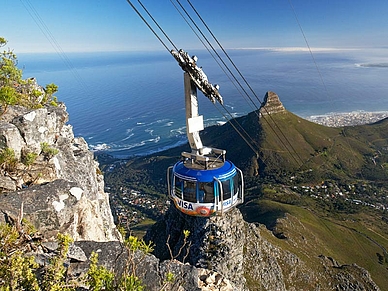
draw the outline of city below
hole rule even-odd
[[[388,117],[388,111],[371,112],[361,111],[352,111],[354,112],[342,113],[332,113],[324,115],[317,115],[311,116],[305,119],[313,122],[330,127],[352,126],[357,125],[368,124],[373,123]]]

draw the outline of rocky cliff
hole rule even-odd
[[[58,251],[57,233],[69,234],[75,242],[71,246],[67,255],[67,277],[72,278],[81,278],[87,273],[90,263],[89,259],[92,252],[99,253],[99,263],[119,276],[127,266],[136,266],[128,272],[136,272],[148,290],[211,290],[233,290],[228,280],[214,271],[203,269],[174,260],[161,261],[154,256],[126,248],[114,224],[109,202],[109,196],[104,191],[104,178],[84,139],[74,137],[71,125],[66,124],[68,120],[68,114],[63,104],[57,107],[51,106],[32,110],[17,106],[9,107],[6,113],[2,115],[0,123],[0,189],[0,223],[20,224],[22,219],[29,221],[39,232],[32,237],[27,236],[20,240],[18,247],[34,257],[36,261],[43,269]],[[166,282],[167,274],[173,274],[174,278],[173,282]],[[26,162],[27,157],[35,157],[32,161]]]
[[[68,116],[65,105],[55,106],[47,105],[43,108],[35,109],[29,109],[19,106],[9,106],[6,112],[1,116],[0,125],[0,161],[0,188],[3,193],[0,196],[0,221],[15,221],[21,218],[26,218],[47,238],[55,237],[57,232],[68,233],[75,240],[111,241],[119,239],[113,220],[110,208],[108,194],[104,192],[104,180],[97,164],[83,137],[74,137],[71,125],[67,124]]]
[[[162,260],[167,260],[175,257],[183,262],[187,262],[191,265],[216,272],[228,280],[234,290],[335,290],[380,290],[366,270],[354,264],[348,265],[341,265],[333,259],[322,254],[315,256],[308,254],[304,257],[300,257],[295,254],[280,247],[285,242],[278,238],[262,224],[246,223],[239,209],[235,209],[221,216],[215,216],[208,218],[191,217],[181,213],[172,206],[164,218],[155,225],[146,238],[156,243],[155,255]],[[190,230],[190,236],[185,243],[184,230]],[[167,246],[166,241],[171,247],[171,253]],[[278,245],[271,242],[278,241]]]
[[[286,113],[286,110],[280,100],[278,96],[275,92],[269,91],[268,91],[264,97],[264,99],[262,105],[259,110],[260,116],[262,116],[279,113]]]

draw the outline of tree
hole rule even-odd
[[[7,109],[8,105],[12,105],[16,104],[20,96],[19,95],[15,87],[15,86],[21,82],[22,78],[22,71],[17,68],[17,58],[15,54],[9,49],[3,51],[0,55],[0,103],[3,108],[3,114]],[[4,47],[7,43],[6,39],[0,36],[0,47]]]
[[[0,86],[2,85],[6,85],[13,86],[20,83],[22,79],[22,70],[18,69],[17,66],[17,57],[15,53],[11,50],[9,48],[8,50],[4,50],[0,55]],[[7,42],[4,38],[0,37],[0,47],[6,46]]]
[[[5,46],[7,42],[5,38],[1,37],[0,38],[0,47],[1,47]]]
[[[0,104],[2,108],[2,114],[5,113],[9,105],[15,105],[15,104],[24,106],[28,108],[40,108],[47,104],[54,106],[57,106],[57,98],[52,95],[58,91],[58,86],[52,83],[47,85],[45,89],[44,89],[35,82],[33,78],[25,80],[22,79],[22,70],[18,69],[17,64],[17,56],[10,48],[0,53]],[[0,47],[4,47],[7,43],[6,39],[0,36]]]
[[[1,87],[0,88],[0,104],[2,105],[3,109],[3,113],[5,113],[8,107],[8,105],[14,105],[17,103],[19,96],[15,88],[6,85]]]
[[[58,105],[57,104],[56,101],[57,103],[56,97],[52,95],[55,94],[58,90],[58,86],[53,83],[49,83],[51,84],[47,84],[45,88],[45,96],[43,100],[41,100],[45,103],[49,103],[54,106]]]

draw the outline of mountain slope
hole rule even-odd
[[[227,149],[227,157],[233,161],[245,171],[249,176],[255,175],[280,177],[286,175],[291,175],[307,176],[301,180],[313,182],[325,179],[362,179],[366,168],[379,173],[376,177],[369,175],[369,179],[381,181],[388,177],[384,167],[386,161],[388,120],[384,120],[372,125],[336,128],[323,126],[306,120],[293,114],[285,109],[279,110],[279,100],[276,94],[272,92],[268,92],[265,97],[269,95],[273,98],[265,98],[267,102],[259,113],[253,112],[236,120],[252,138],[251,142],[257,150],[257,154],[240,138],[230,124],[219,127],[208,127],[203,134],[204,143]],[[271,105],[268,101],[276,105],[276,112],[271,112]],[[270,114],[262,114],[263,108],[267,107]],[[371,159],[377,155],[378,159]],[[305,175],[307,170],[309,174]]]
[[[245,116],[237,118],[221,126],[210,126],[200,134],[205,145],[227,150],[227,158],[241,168],[247,177],[260,177],[286,183],[292,177],[299,183],[308,183],[312,184],[326,180],[369,180],[385,184],[388,179],[388,118],[375,124],[336,128],[323,126],[306,120],[284,109],[271,113],[271,104],[267,102],[263,108],[269,108],[269,115],[261,112],[252,112]],[[164,191],[165,185],[166,169],[180,159],[180,152],[185,151],[190,151],[188,144],[164,151],[149,156],[131,158],[126,165],[106,174],[107,180],[113,180],[121,184],[122,176],[129,177],[125,180],[140,182],[146,180],[156,189]],[[236,131],[237,127],[241,133],[250,135],[246,139],[250,142],[251,146],[246,143]],[[272,97],[272,101],[278,106],[279,99],[275,93],[268,92]],[[138,178],[135,173],[140,173]]]
[[[204,145],[226,149],[228,158],[244,171],[246,182],[246,199],[239,209],[248,225],[246,235],[252,235],[241,249],[249,251],[240,270],[244,270],[244,277],[250,290],[265,290],[257,284],[268,284],[271,278],[265,276],[271,273],[275,283],[287,290],[292,288],[313,290],[318,286],[326,290],[332,286],[340,290],[356,286],[354,290],[379,290],[373,281],[383,290],[387,290],[388,238],[388,217],[386,213],[387,180],[388,119],[369,125],[335,128],[315,124],[295,115],[284,108],[275,93],[267,92],[265,106],[258,112],[253,112],[236,120],[252,138],[251,142],[257,152],[245,143],[230,123],[206,128],[201,134]],[[188,144],[149,156],[132,158],[125,164],[106,174],[106,182],[118,196],[122,192],[113,185],[135,189],[150,195],[167,193],[166,180],[166,169],[180,159],[180,152],[189,151]],[[189,229],[191,217],[171,218],[171,228],[166,227],[169,214],[176,210],[172,207],[155,225],[156,233],[153,238],[162,249],[171,230],[175,229],[177,240],[182,234],[182,229]],[[211,251],[224,251],[223,247],[214,250],[212,235],[208,236],[208,245],[201,251],[206,255],[210,250],[210,263],[219,264],[231,272],[234,265],[220,259],[212,255]],[[206,229],[193,227],[191,234],[197,232],[203,235]],[[258,266],[257,258],[262,258],[262,268]],[[225,225],[222,218],[213,218]],[[295,255],[298,264],[291,263]],[[281,280],[274,279],[278,275],[283,276]],[[240,228],[243,223],[238,223],[236,230]],[[165,237],[160,235],[160,231],[165,232]],[[235,246],[229,241],[226,246]],[[196,243],[206,242],[200,239]]]

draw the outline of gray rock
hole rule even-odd
[[[78,262],[83,262],[87,261],[87,258],[84,252],[80,247],[73,244],[71,244],[68,252],[67,257],[73,260],[80,261]]]
[[[261,117],[262,116],[278,113],[286,113],[286,111],[278,96],[275,92],[269,91],[268,91],[264,97],[264,99],[259,111]]]
[[[41,242],[41,244],[42,246],[50,251],[56,251],[58,249],[59,245],[57,241],[48,241],[46,242]]]
[[[15,181],[9,177],[7,176],[0,176],[0,189],[2,189],[4,191],[15,191],[16,189]]]
[[[126,271],[130,274],[134,271],[136,274],[146,286],[146,290],[152,291],[169,290],[197,291],[204,290],[237,290],[235,289],[202,289],[203,286],[214,288],[215,280],[208,283],[200,282],[200,275],[209,274],[206,270],[198,268],[188,264],[183,264],[176,260],[171,260],[161,261],[154,256],[149,254],[144,254],[140,251],[130,252],[119,242],[103,242],[79,241],[74,244],[79,247],[84,251],[86,256],[90,258],[92,251],[98,254],[98,263],[109,270],[113,270],[118,277]],[[71,262],[68,271],[69,276],[81,276],[87,272],[90,262]],[[218,287],[231,286],[227,279],[219,274],[212,273],[217,279]],[[170,282],[167,282],[167,274],[173,274],[174,279]],[[129,269],[125,270],[126,266]]]
[[[35,261],[38,265],[42,267],[46,266],[50,264],[50,260],[52,259],[52,256],[48,254],[44,253],[39,253],[37,254],[31,254],[29,255],[33,255],[35,259]]]
[[[146,240],[151,241],[156,245],[154,254],[159,258],[163,260],[172,259],[166,243],[170,245],[173,257],[183,262],[187,262],[198,268],[208,269],[221,274],[231,282],[233,287],[237,290],[244,290],[246,282],[244,275],[244,253],[245,237],[244,222],[241,214],[239,210],[235,209],[227,213],[223,216],[216,216],[208,218],[196,217],[188,216],[176,210],[174,206],[170,207],[163,220],[159,221],[152,230],[147,233]],[[189,230],[190,234],[187,244],[180,253],[184,239],[183,230]]]
[[[0,195],[0,213],[4,214],[0,221],[8,218],[15,220],[19,214],[23,202],[23,215],[32,221],[35,226],[45,237],[50,238],[54,237],[58,231],[70,234],[74,240],[85,240],[108,241],[121,239],[119,234],[115,227],[109,203],[109,195],[104,192],[104,182],[102,174],[98,169],[98,165],[83,138],[75,138],[71,126],[66,124],[68,117],[65,106],[62,104],[57,107],[49,106],[31,111],[19,106],[10,106],[8,111],[1,116],[0,127],[0,149],[7,147],[14,149],[16,157],[19,161],[12,172],[0,171],[0,187],[7,195]],[[21,155],[32,152],[39,155],[34,163],[27,167],[21,163]],[[41,143],[46,143],[49,147],[59,151],[56,155],[48,157],[41,153]]]
[[[171,206],[164,218],[157,222],[151,230],[146,234],[146,241],[154,241],[155,247],[154,255],[162,260],[168,260],[172,258],[166,242],[170,245],[172,256],[182,262],[187,262],[197,270],[206,270],[205,274],[201,272],[197,275],[192,275],[199,278],[200,282],[198,286],[204,290],[299,290],[300,286],[304,286],[304,290],[380,290],[366,270],[354,265],[342,265],[332,258],[322,256],[310,259],[316,261],[317,267],[311,269],[311,260],[307,264],[294,254],[270,242],[264,238],[270,236],[276,240],[280,240],[262,225],[245,222],[239,210],[235,209],[221,216],[207,218],[191,217],[181,213]],[[189,230],[190,234],[187,244],[179,254],[184,241],[183,230]],[[287,221],[292,218],[288,216],[283,220]],[[297,223],[294,217],[293,223]]]
[[[3,121],[0,121],[0,148],[12,148],[14,151],[16,159],[20,159],[22,150],[26,145],[18,129],[14,124]]]

